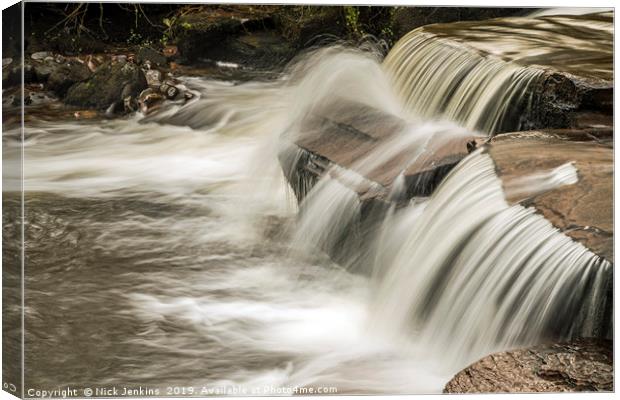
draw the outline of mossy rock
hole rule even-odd
[[[67,104],[85,107],[90,107],[100,109],[106,108],[112,104],[121,101],[126,96],[136,96],[147,87],[147,83],[144,74],[138,66],[132,63],[105,63],[97,69],[93,75],[85,81],[77,83],[70,87],[64,100]]]

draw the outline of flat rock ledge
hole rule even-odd
[[[503,181],[509,201],[533,207],[563,233],[584,245],[596,254],[610,262],[614,263],[613,244],[613,131],[581,130],[546,130],[542,131],[517,132],[498,136],[491,140],[489,151],[494,160],[498,174]],[[511,195],[507,187],[512,182],[542,171],[547,171],[569,162],[576,167],[579,179],[576,184],[563,186],[555,189],[530,196]]]
[[[544,344],[528,348],[491,354],[472,364],[455,375],[445,386],[444,393],[504,393],[561,392],[613,392],[613,346],[611,341],[595,339],[578,339],[567,343]]]

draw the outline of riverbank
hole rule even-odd
[[[188,100],[193,96],[177,79],[181,75],[199,75],[241,80],[259,76],[263,79],[274,78],[291,59],[310,49],[343,42],[357,47],[362,41],[373,42],[373,48],[385,54],[397,40],[412,29],[428,24],[523,14],[526,10],[517,8],[453,8],[411,7],[211,5],[128,5],[106,4],[99,6],[77,3],[72,5],[33,3],[26,6],[24,82],[26,86],[24,104],[36,112],[38,104],[48,108],[71,110],[77,119],[101,116],[112,117],[138,111],[148,113],[158,108],[162,102]],[[21,104],[21,72],[17,25],[5,24],[5,36],[14,40],[3,44],[3,107],[18,109]]]

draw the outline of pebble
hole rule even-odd
[[[36,60],[43,60],[48,57],[53,57],[53,55],[51,52],[43,51],[39,51],[41,52],[36,52],[31,55],[31,59]]]
[[[146,80],[148,85],[151,86],[157,86],[161,85],[161,72],[157,70],[152,69],[148,69],[145,73]]]

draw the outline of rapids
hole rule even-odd
[[[407,90],[429,91],[432,74],[413,71],[401,87],[393,87],[395,76],[402,81],[401,69],[420,67],[393,54],[381,65],[379,53],[332,46],[303,56],[278,79],[238,83],[192,77],[183,80],[199,96],[187,106],[173,105],[156,116],[78,122],[29,117],[23,141],[26,238],[26,387],[142,386],[159,389],[164,396],[171,385],[265,395],[297,393],[295,387],[312,387],[342,394],[437,393],[460,368],[492,351],[595,332],[590,316],[606,302],[601,289],[612,266],[561,234],[531,210],[508,204],[488,154],[478,150],[458,165],[430,198],[418,199],[402,207],[393,207],[362,248],[349,249],[364,255],[366,274],[333,262],[318,248],[338,245],[336,240],[360,214],[357,196],[328,174],[314,186],[300,206],[282,173],[277,155],[289,152],[301,119],[317,107],[351,100],[401,117],[411,126],[405,135],[365,160],[370,164],[405,143],[423,143],[434,135],[460,135],[467,130],[449,120],[493,131],[511,97],[521,95],[521,86],[537,76],[513,66],[502,73],[493,63],[473,66],[481,92],[463,92],[451,101],[472,103],[447,105],[445,118],[439,118],[436,104],[424,104],[414,113],[400,95]],[[8,222],[19,214],[20,173],[17,168],[4,172],[4,205]],[[528,182],[544,190],[575,182],[576,174],[569,164],[556,171],[534,174]],[[20,164],[21,131],[14,127],[3,134],[5,165]],[[414,37],[411,58],[432,52],[432,45]],[[494,93],[514,76],[515,93]],[[19,225],[7,223],[4,232],[17,232]],[[434,72],[446,80],[441,69]]]

